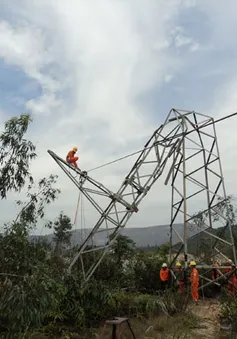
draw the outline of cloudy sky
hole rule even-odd
[[[75,145],[79,146],[80,165],[82,169],[89,169],[141,148],[152,133],[163,121],[172,107],[198,111],[218,118],[236,111],[237,88],[237,46],[235,42],[237,4],[235,0],[220,1],[212,0],[96,0],[16,0],[10,1],[0,0],[0,123],[22,112],[31,112],[35,122],[30,126],[29,136],[37,146],[38,158],[31,167],[36,179],[52,173],[59,174],[58,184],[62,190],[61,198],[48,211],[47,218],[54,218],[62,210],[74,219],[78,191],[46,152],[49,148],[64,158],[68,150]],[[140,212],[128,223],[131,227],[170,223],[170,187],[163,187],[162,181],[143,202]],[[236,194],[237,153],[236,117],[216,126],[228,194]],[[94,172],[90,175],[115,191],[137,158],[133,157]],[[17,196],[12,194],[8,201],[1,202],[1,221],[8,219],[15,211],[13,205]],[[85,212],[89,228],[93,226],[90,217],[90,205],[86,205]],[[36,233],[45,232],[40,225]],[[79,220],[76,227],[80,228]]]

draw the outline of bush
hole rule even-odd
[[[156,297],[144,294],[130,293],[123,292],[119,291],[114,293],[113,296],[115,303],[114,315],[117,316],[138,317],[137,318],[152,316],[157,315],[160,310],[160,308]]]
[[[42,271],[37,274],[30,276],[25,276],[24,279],[12,280],[6,279],[2,285],[0,297],[0,316],[2,325],[2,329],[5,333],[5,338],[10,338],[18,332],[20,333],[25,331],[30,327],[40,327],[43,323],[47,313],[52,312],[58,307],[58,301],[64,292],[63,286],[51,279],[42,275]]]
[[[187,310],[188,305],[189,301],[189,295],[183,295],[178,293],[171,290],[166,290],[162,296],[158,299],[158,303],[160,307],[161,310],[168,316],[172,316],[176,314],[184,314]]]
[[[224,290],[221,295],[220,301],[221,305],[221,310],[220,315],[222,323],[231,324],[231,331],[236,334],[237,332],[237,295],[229,296],[226,290]]]
[[[159,273],[162,262],[160,258],[153,254],[148,252],[149,253],[139,253],[136,258],[136,261],[134,265],[134,277],[136,290],[141,291],[139,292],[153,293],[159,290],[160,290],[161,286],[159,277]]]

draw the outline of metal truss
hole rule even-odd
[[[90,233],[80,246],[68,269],[69,274],[76,262],[80,263],[81,271],[83,275],[84,282],[88,281],[114,242],[133,214],[138,212],[139,205],[157,180],[163,175],[164,185],[170,184],[172,188],[172,200],[170,232],[170,247],[174,246],[174,235],[181,241],[187,268],[188,243],[189,231],[194,227],[198,228],[196,232],[203,232],[215,241],[211,244],[215,253],[222,253],[224,246],[217,247],[220,242],[231,249],[231,254],[236,263],[236,257],[231,226],[228,219],[228,207],[223,178],[215,129],[214,120],[210,117],[191,111],[171,109],[165,121],[153,134],[144,147],[129,173],[124,180],[116,193],[111,191],[99,182],[91,178],[87,173],[80,170],[69,164],[50,150],[48,152],[82,193],[94,207],[100,216]],[[212,232],[214,219],[223,223],[229,230],[229,241],[223,239]],[[97,241],[93,241],[99,233],[104,235],[104,244],[99,246],[91,246]],[[175,228],[176,222],[182,222],[184,226],[182,235]],[[92,253],[96,254],[89,264],[86,256]],[[105,209],[101,207],[100,201],[103,196],[106,201]],[[198,208],[200,212],[194,215]]]
[[[231,222],[229,201],[226,193],[218,145],[214,119],[208,116],[194,112],[185,113],[184,111],[173,111],[177,118],[181,117],[182,122],[179,127],[184,136],[181,150],[182,156],[177,158],[177,150],[173,154],[174,161],[170,178],[172,189],[171,218],[170,231],[170,255],[173,248],[179,248],[173,241],[174,236],[180,240],[179,250],[184,252],[184,257],[185,267],[187,270],[190,257],[195,260],[200,271],[200,275],[206,285],[210,284],[210,273],[214,262],[225,262],[230,258],[236,265],[236,255]],[[184,227],[181,235],[176,228],[177,220],[183,220]],[[194,232],[197,234],[189,238]]]

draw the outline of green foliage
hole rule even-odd
[[[46,259],[47,251],[47,247],[43,244],[37,244],[29,243],[28,238],[28,234],[26,229],[24,225],[18,223],[14,223],[11,227],[6,230],[5,234],[0,236],[0,259],[1,271],[10,274],[19,274],[17,275],[31,274],[33,269],[42,262]]]
[[[160,289],[159,271],[162,264],[163,258],[160,258],[159,255],[150,253],[142,253],[142,252],[137,254],[136,259],[134,266],[134,277],[136,289],[139,291],[145,291],[150,293],[155,292]]]
[[[136,246],[134,241],[128,237],[120,234],[116,239],[112,246],[112,248],[115,260],[117,265],[121,265],[124,261],[129,259],[135,254],[136,250]]]
[[[159,270],[168,253],[168,246],[163,244],[157,253],[136,253],[135,243],[126,236],[119,235],[112,246],[112,250],[98,268],[89,282],[82,288],[82,273],[80,265],[76,263],[70,276],[66,276],[66,269],[76,249],[68,250],[66,246],[70,244],[72,225],[70,219],[62,212],[54,222],[50,221],[45,226],[54,229],[54,240],[56,244],[56,251],[47,243],[29,241],[30,232],[45,215],[45,208],[56,200],[61,190],[55,188],[58,176],[51,175],[47,178],[43,178],[35,185],[29,169],[30,161],[36,157],[34,144],[24,138],[31,120],[29,115],[22,115],[5,123],[5,130],[0,136],[0,193],[2,198],[6,198],[8,192],[26,189],[26,201],[16,201],[20,211],[14,220],[4,227],[4,231],[0,236],[0,264],[1,268],[0,281],[0,338],[35,338],[39,339],[54,338],[85,338],[82,329],[86,327],[99,326],[107,318],[114,316],[125,316],[138,318],[154,316],[162,311],[169,315],[185,313],[187,305],[187,299],[168,292],[161,296],[156,294],[160,287],[159,276]],[[83,262],[86,270],[94,260],[94,253],[89,252]],[[68,333],[68,328],[72,329],[73,334]],[[77,336],[76,332],[81,332],[81,336]]]
[[[164,243],[166,244],[161,245],[159,249],[159,252],[158,252],[161,259],[163,260],[164,259],[165,261],[169,252],[169,243]]]
[[[114,311],[117,316],[124,316],[141,318],[143,317],[154,316],[158,314],[160,310],[157,296],[152,296],[147,294],[133,293],[129,293],[121,291],[118,291],[113,294],[113,297],[115,302],[115,306]]]
[[[126,280],[127,276],[123,270],[123,267],[116,264],[116,260],[113,255],[113,254],[109,253],[104,259],[102,264],[98,267],[94,274],[94,276],[95,280],[105,284],[108,286],[112,284],[113,288],[120,287],[126,287],[127,278]]]
[[[63,249],[65,246],[69,246],[70,244],[72,225],[70,218],[61,212],[59,216],[54,222],[53,226],[54,230],[54,239],[53,239],[56,245],[56,252]]]
[[[47,178],[43,178],[39,180],[37,190],[33,192],[33,186],[29,185],[26,195],[28,199],[28,202],[17,201],[17,205],[21,207],[21,209],[14,222],[19,222],[25,225],[28,230],[31,228],[35,227],[38,220],[43,218],[45,214],[45,206],[50,204],[55,201],[58,197],[60,190],[53,187],[56,183],[58,177],[55,175],[51,175]]]
[[[9,191],[19,191],[23,188],[26,183],[26,180],[29,179],[30,183],[33,184],[33,178],[30,173],[29,169],[30,161],[36,157],[35,148],[31,141],[26,140],[24,136],[28,129],[31,119],[30,115],[21,114],[20,117],[15,117],[9,120],[5,124],[5,130],[0,135],[0,194],[1,198],[6,198]]]
[[[229,295],[225,289],[222,293],[220,300],[221,304],[221,309],[220,316],[222,320],[222,322],[227,324],[231,324],[231,332],[237,334],[237,294],[236,294],[232,296]]]
[[[189,300],[189,296],[180,294],[171,290],[166,290],[162,296],[160,297],[158,302],[161,310],[168,316],[172,316],[176,314],[184,314],[187,310]]]
[[[37,327],[41,326],[47,314],[51,310],[57,309],[58,298],[65,292],[62,286],[57,284],[54,280],[47,276],[46,276],[39,271],[31,275],[25,275],[24,277],[11,279],[6,278],[2,283],[2,287],[0,297],[0,316],[2,320],[1,324],[4,320],[4,327],[8,330],[6,334],[6,338],[11,338],[14,333],[23,332],[31,326]]]

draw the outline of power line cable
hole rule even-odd
[[[140,153],[147,149],[149,149],[153,147],[153,144],[152,146],[146,147],[144,147],[144,148],[126,155],[122,157],[116,159],[112,161],[108,162],[96,167],[89,170],[86,172],[88,173],[95,170],[109,165],[120,161],[135,155]],[[199,127],[199,129],[215,124],[224,120],[235,116],[236,114],[237,116],[237,112],[236,112],[226,116],[225,116],[221,118],[208,123],[204,125]],[[186,134],[189,134],[194,131],[190,131]],[[181,134],[182,136],[182,133]]]
[[[108,162],[104,164],[91,169],[88,171],[86,172],[90,172],[95,170],[106,166],[122,160],[130,157],[137,154],[142,152],[142,151],[146,149],[147,148],[142,148],[144,149],[139,150],[119,158],[112,161]],[[152,147],[148,147],[147,149],[151,148]]]

